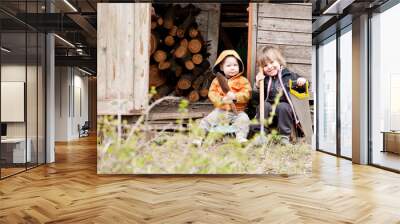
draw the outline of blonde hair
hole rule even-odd
[[[266,46],[261,49],[260,54],[257,60],[258,67],[259,66],[260,66],[264,67],[267,63],[275,61],[277,61],[280,65],[285,66],[286,66],[286,61],[282,54],[282,53],[278,48],[270,46]]]

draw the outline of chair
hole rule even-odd
[[[89,121],[85,121],[85,122],[80,128],[80,125],[78,125],[79,138],[83,137],[87,137],[89,135],[89,131],[90,127]]]

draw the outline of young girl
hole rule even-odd
[[[215,108],[210,114],[201,120],[200,127],[207,131],[209,131],[219,125],[223,125],[223,122],[232,123],[235,130],[236,139],[240,142],[246,142],[249,129],[250,121],[248,115],[244,112],[251,95],[251,86],[247,78],[243,77],[244,65],[239,55],[233,50],[225,50],[219,55],[213,68],[214,75],[215,73],[220,72],[226,76],[230,90],[226,95],[223,91],[217,78],[214,79],[211,84],[208,95]],[[237,110],[237,114],[233,112],[232,103]]]
[[[281,144],[289,144],[289,137],[295,124],[299,124],[299,122],[289,92],[289,80],[296,82],[297,86],[304,86],[306,82],[305,78],[300,77],[286,68],[286,62],[279,49],[272,47],[265,47],[261,50],[261,54],[257,61],[260,70],[256,76],[255,88],[253,89],[258,93],[261,80],[265,79],[264,85],[265,99],[264,98],[265,110],[263,111],[265,119],[269,117],[271,110],[271,106],[274,102],[275,98],[280,91],[282,91],[282,95],[276,108],[274,119],[277,119],[277,124],[278,130],[281,136]],[[260,116],[260,111],[258,106],[257,111],[257,120]]]

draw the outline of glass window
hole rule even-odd
[[[336,79],[336,34],[319,45],[318,50],[318,95],[317,99],[318,103],[318,140],[318,149],[324,151],[332,153],[336,153]]]
[[[29,31],[27,34],[27,71],[27,82],[26,80],[27,90],[26,100],[27,106],[26,108],[27,112],[27,138],[29,145],[31,153],[30,154],[30,160],[27,164],[28,168],[32,167],[37,165],[37,131],[37,121],[38,123],[37,116],[38,116],[37,109],[38,102],[37,101],[37,89],[38,69],[37,65],[38,61],[37,52],[38,39],[37,32],[33,32]]]
[[[340,38],[340,136],[341,134],[340,140],[341,144],[340,151],[342,156],[350,158],[352,157],[352,38],[351,25],[342,30]]]
[[[400,4],[399,4],[379,14],[374,15],[371,20],[372,34],[371,38],[372,42],[371,57],[372,61],[371,88],[372,95],[370,101],[371,107],[371,117],[372,163],[378,165],[393,169],[400,170],[400,100],[398,99],[400,94],[400,72],[398,58],[398,54],[400,51],[400,45],[399,41],[400,37],[397,27],[400,20]]]
[[[4,13],[0,12],[0,20],[8,21],[0,23],[0,35],[1,55],[0,60],[1,74],[0,78],[1,84],[0,88],[1,92],[0,106],[1,116],[1,131],[2,137],[0,147],[0,179],[36,166],[45,162],[45,63],[46,56],[45,49],[45,35],[34,28]],[[5,8],[22,16],[24,12],[31,13],[43,12],[42,7],[39,8],[39,1],[28,2],[22,1],[17,2],[13,1],[3,2],[2,0],[0,7]],[[42,6],[45,1],[41,1]]]
[[[26,32],[12,33],[14,32],[6,33],[1,34],[1,47],[8,50],[1,50],[1,107],[1,121],[3,132],[1,142],[1,175],[4,177],[26,170],[26,161],[30,161],[29,141],[26,145],[26,133],[25,102],[26,80],[27,69],[26,62]]]

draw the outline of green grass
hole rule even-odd
[[[275,134],[269,135],[265,144],[258,146],[252,138],[247,144],[240,144],[233,138],[214,133],[207,135],[199,128],[196,122],[191,121],[189,131],[172,132],[147,132],[145,123],[128,124],[109,117],[102,117],[99,121],[99,132],[101,136],[98,142],[98,174],[105,174],[286,174],[290,175],[307,173],[311,171],[311,155],[312,151],[309,145],[305,144],[289,145],[285,146],[275,143],[280,138]],[[191,143],[196,138],[204,138],[202,146],[196,146]],[[122,131],[118,134],[118,126]]]

